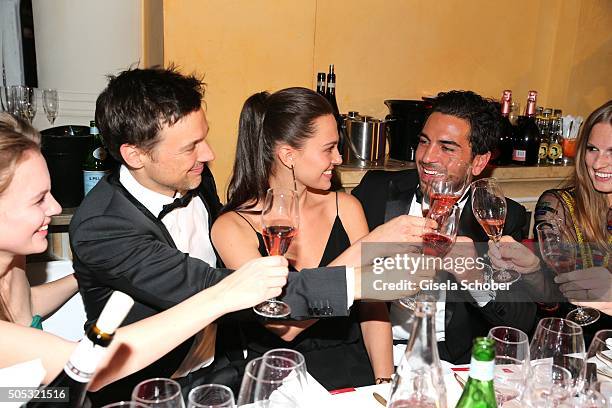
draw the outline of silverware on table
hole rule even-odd
[[[378,402],[382,405],[386,407],[387,405],[387,401],[383,396],[376,392],[373,392],[373,396],[376,400]]]

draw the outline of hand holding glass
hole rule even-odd
[[[299,223],[299,219],[298,198],[295,190],[276,188],[268,189],[261,213],[261,221],[262,233],[269,255],[284,255],[298,231]],[[291,311],[289,305],[284,302],[275,299],[271,299],[254,307],[254,311],[262,316],[272,318],[288,316]]]

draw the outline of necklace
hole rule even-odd
[[[574,230],[575,230],[583,266],[586,269],[594,266],[591,246],[584,242],[584,235],[577,223],[573,222]],[[568,208],[573,221],[575,218],[575,209],[573,196],[567,191],[562,191],[561,195],[564,202]],[[609,261],[610,251],[607,251],[603,259],[603,264],[601,265],[607,266]],[[612,245],[612,236],[608,238],[608,243]]]

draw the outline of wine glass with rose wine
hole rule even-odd
[[[421,204],[422,213],[423,217],[427,217],[430,209],[440,214],[449,213],[451,209],[460,199],[463,195],[469,183],[471,171],[471,165],[464,161],[454,158],[452,158],[437,168],[429,184],[423,193],[423,198]]]
[[[497,245],[501,239],[507,212],[507,206],[505,196],[502,190],[494,178],[483,178],[472,183],[472,210],[475,217],[489,238]],[[520,274],[516,270],[504,269],[498,270],[494,270],[492,277],[494,281],[502,283],[512,283],[516,281],[520,278]]]
[[[570,272],[576,270],[576,246],[572,238],[567,231],[560,220],[550,219],[541,223],[536,226],[536,231],[541,254],[544,261],[556,274],[561,274]],[[595,309],[587,307],[578,307],[567,314],[566,318],[582,326],[586,326],[598,320],[601,314]]]
[[[461,210],[458,206],[454,204],[448,212],[443,214],[430,212],[427,217],[436,221],[438,225],[434,231],[427,231],[422,234],[422,254],[427,256],[442,257],[446,256],[455,242],[457,234]],[[399,299],[399,303],[403,306],[414,311],[416,307],[417,300],[421,292]]]
[[[285,254],[298,230],[299,222],[298,199],[296,190],[279,188],[270,188],[267,192],[261,214],[261,221],[262,233],[268,254],[272,256]],[[274,298],[260,304],[254,307],[254,311],[262,316],[272,318],[286,317],[290,314],[291,310],[288,304]]]

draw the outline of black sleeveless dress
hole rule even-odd
[[[289,348],[301,352],[305,357],[308,372],[328,390],[369,385],[374,384],[374,375],[364,343],[357,314],[358,302],[355,303],[348,317],[338,317],[322,318],[302,332],[293,341],[285,341],[262,326],[263,321],[242,323],[242,333],[248,349],[247,360],[260,356],[268,350],[276,348]],[[338,213],[338,200],[336,192],[336,216],[323,254],[319,266],[326,266],[350,246],[350,241]],[[259,241],[259,252],[264,256],[268,256],[262,234],[255,230]]]

